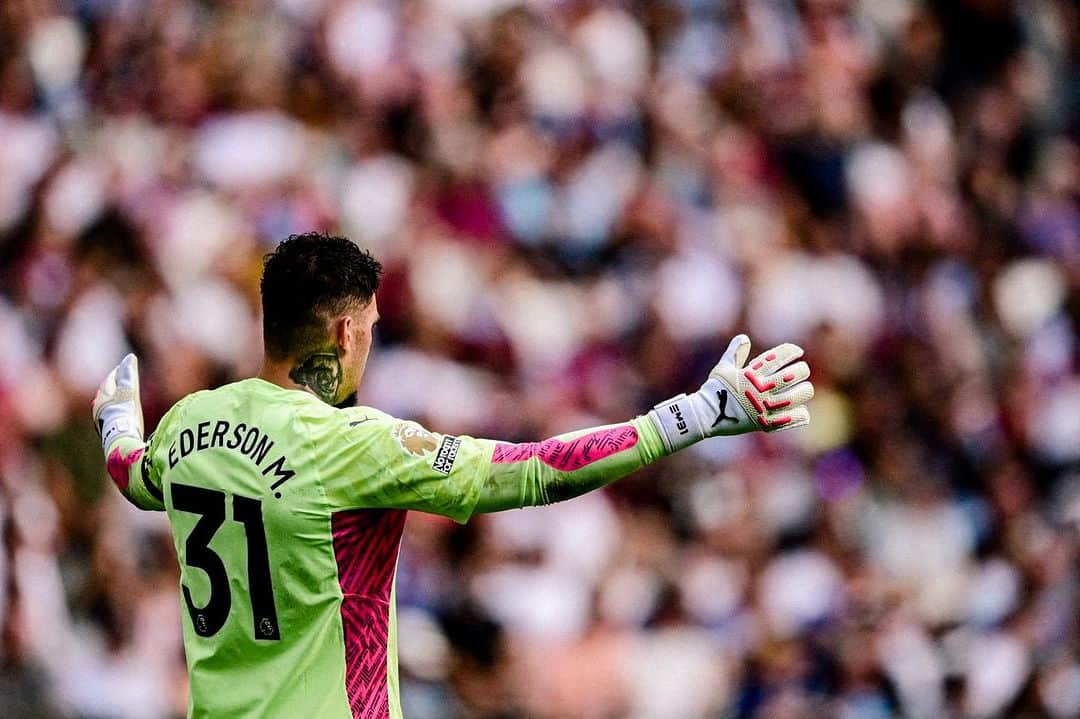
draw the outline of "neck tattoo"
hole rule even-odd
[[[342,376],[342,369],[339,357],[335,353],[326,352],[312,353],[290,370],[289,376],[296,384],[306,387],[327,404],[333,404],[338,392]]]

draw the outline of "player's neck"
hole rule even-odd
[[[263,365],[257,377],[268,382],[282,387],[286,389],[294,390],[311,391],[308,387],[299,384],[290,377],[290,372],[295,364],[291,360],[281,361],[264,360]]]
[[[324,396],[315,390],[312,385],[319,389],[323,387],[317,382],[301,383],[297,381],[297,377],[304,377],[303,373],[297,373],[298,363],[294,359],[279,361],[265,359],[262,367],[257,377],[263,380],[287,389],[304,391],[317,397],[328,404],[339,408],[355,406],[357,393],[355,389],[342,398],[336,396],[338,387],[334,385],[333,389]],[[335,375],[340,377],[340,369]]]

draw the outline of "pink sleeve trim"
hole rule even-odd
[[[126,493],[129,483],[129,470],[131,466],[138,462],[144,453],[144,448],[139,448],[124,456],[121,452],[120,448],[116,446],[108,456],[106,465],[108,473],[120,490]]]
[[[567,441],[552,438],[539,442],[514,444],[497,442],[492,460],[492,464],[501,464],[523,462],[537,456],[543,463],[557,470],[567,472],[577,470],[617,453],[634,447],[638,441],[638,431],[630,424],[595,431]]]

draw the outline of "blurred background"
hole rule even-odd
[[[466,526],[412,513],[397,580],[403,701],[408,719],[1050,717],[1080,716],[1080,366],[1077,345],[1080,311],[1080,9],[1068,0],[530,0],[3,0],[0,20],[0,717],[180,718],[186,699],[175,560],[165,518],[128,507],[109,484],[87,406],[98,382],[127,350],[139,353],[148,428],[182,395],[257,373],[261,359],[257,285],[262,255],[292,231],[340,231],[371,250],[388,268],[379,298],[383,321],[361,401],[442,431],[521,441],[630,416],[700,383],[734,332],[747,331],[758,350],[784,340],[806,346],[817,390],[808,431],[707,442],[597,493],[562,505],[477,518]]]

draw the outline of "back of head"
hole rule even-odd
[[[300,356],[329,342],[328,323],[333,318],[371,301],[378,287],[382,266],[370,254],[346,238],[316,233],[290,235],[264,258],[264,269],[261,283],[264,341],[266,356],[278,360]]]

